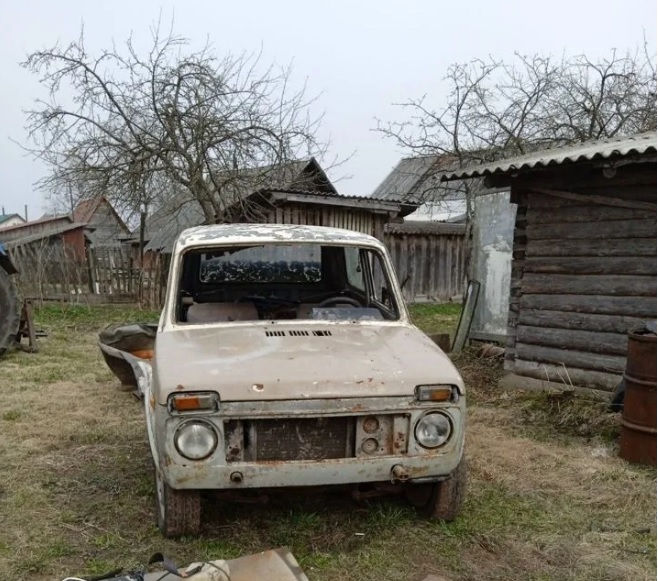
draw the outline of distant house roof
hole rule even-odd
[[[78,229],[88,229],[86,224],[78,223],[63,223],[61,224],[57,224],[47,230],[14,238],[5,242],[6,247],[10,248],[53,237],[71,231]]]
[[[92,198],[80,200],[72,212],[73,220],[76,222],[85,223],[89,221],[103,200],[104,196],[96,196]]]
[[[417,202],[422,190],[422,183],[430,173],[434,173],[439,157],[435,155],[423,156],[405,158],[401,159],[398,163],[386,177],[372,193],[372,197],[383,199],[393,199],[397,200],[406,199],[415,199]]]
[[[513,173],[554,167],[582,162],[601,160],[611,160],[626,158],[633,156],[644,156],[656,153],[656,131],[626,137],[588,141],[578,144],[547,149],[486,164],[477,165],[449,172],[442,176],[441,180],[461,180],[468,178],[507,175]]]
[[[10,214],[0,214],[0,225],[5,222],[13,218],[17,218],[21,220],[23,222],[25,222],[24,218],[18,214],[17,213],[14,213]]]
[[[2,229],[1,233],[2,240],[7,242],[11,240],[28,236],[30,232],[34,234],[37,232],[44,236],[53,229],[57,229],[61,224],[71,224],[72,221],[70,215],[60,215],[56,216],[49,216]]]
[[[8,243],[17,244],[19,240],[21,244],[63,233],[72,229],[83,227],[90,231],[95,230],[95,225],[89,224],[100,205],[104,203],[108,205],[123,230],[129,235],[130,231],[121,218],[103,195],[83,200],[78,203],[72,214],[44,214],[41,218],[1,229],[0,237]]]
[[[74,222],[85,224],[90,222],[101,205],[106,204],[114,216],[121,229],[128,235],[130,235],[130,230],[114,208],[112,204],[108,201],[106,197],[102,195],[98,195],[91,198],[80,200],[72,212],[72,217]]]
[[[372,194],[373,197],[411,202],[419,205],[439,202],[449,202],[465,199],[467,187],[465,182],[455,181],[447,182],[441,178],[447,173],[455,170],[456,161],[454,156],[446,155],[427,155],[402,159]],[[468,181],[468,191],[476,195],[492,193],[499,190],[486,187],[482,181]],[[418,210],[420,215],[429,215],[433,212],[422,207]]]

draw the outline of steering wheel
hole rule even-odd
[[[318,304],[318,307],[328,307],[341,304],[347,304],[353,307],[357,308],[361,308],[362,304],[358,301],[350,297],[344,296],[336,296],[334,297],[330,297],[324,300]]]

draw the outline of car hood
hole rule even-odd
[[[212,390],[218,392],[222,401],[274,400],[318,398],[412,395],[416,385],[432,383],[454,384],[463,390],[462,379],[449,358],[421,331],[409,324],[379,325],[354,323],[342,325],[273,325],[269,326],[235,325],[176,328],[158,333],[153,363],[154,381],[158,401],[163,405],[171,392]]]

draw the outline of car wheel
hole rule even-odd
[[[409,502],[418,508],[429,518],[435,520],[452,521],[457,517],[460,511],[466,488],[467,478],[467,466],[465,456],[462,459],[457,467],[446,480],[431,484],[409,485],[406,491],[406,496]]]
[[[164,537],[171,538],[187,535],[197,535],[200,529],[201,519],[201,511],[200,492],[192,490],[178,490],[171,488],[165,481],[156,467],[155,473],[157,524]]]

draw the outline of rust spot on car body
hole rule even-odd
[[[182,384],[178,384],[176,388],[177,391],[181,391],[185,389],[185,388]]]

